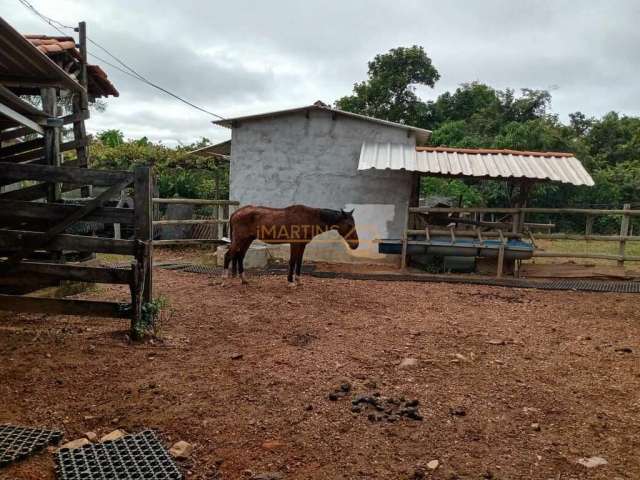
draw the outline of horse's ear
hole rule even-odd
[[[350,211],[348,212],[344,212],[346,213],[351,216],[352,216],[355,209],[355,208]]]

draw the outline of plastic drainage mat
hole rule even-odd
[[[57,431],[8,425],[0,425],[0,467],[4,466],[9,463],[22,459],[35,452],[42,449],[50,444],[54,444],[60,441],[62,437],[62,433]]]
[[[88,445],[75,449],[60,449],[55,456],[57,477],[62,480],[129,480],[133,479],[148,480],[183,479],[182,474],[154,432],[148,430],[137,434],[125,436],[114,441]]]
[[[573,290],[580,291],[603,292],[628,293],[640,293],[640,282],[628,281],[614,281],[592,280],[578,280],[562,279],[544,282],[535,288],[558,290]]]

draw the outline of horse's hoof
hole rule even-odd
[[[249,281],[245,279],[242,279],[241,282],[242,285],[249,285]]]
[[[287,283],[288,288],[296,288],[296,283],[292,282],[288,282],[288,285]]]

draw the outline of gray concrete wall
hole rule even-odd
[[[303,204],[314,207],[338,209],[355,209],[356,228],[361,239],[361,247],[348,256],[382,259],[377,253],[377,245],[371,245],[371,239],[380,238],[399,237],[405,221],[406,207],[411,191],[411,178],[409,173],[401,171],[357,171],[362,141],[391,142],[415,145],[415,139],[404,130],[338,115],[334,119],[330,112],[311,111],[308,119],[303,113],[244,122],[233,129],[230,174],[230,198],[239,201],[241,205],[251,204],[275,207],[283,207],[294,204]],[[309,252],[320,249],[316,259],[323,260],[335,247],[335,242],[323,255],[320,238]],[[344,258],[344,252],[333,251],[333,255]]]

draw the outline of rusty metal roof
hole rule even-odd
[[[320,101],[316,101],[314,104],[306,106],[289,109],[244,116],[221,120],[217,121],[213,121],[214,124],[230,128],[236,123],[246,121],[252,121],[293,114],[306,113],[310,111],[322,111],[329,112],[335,115],[339,115],[388,126],[405,130],[414,134],[418,144],[425,144],[431,136],[431,131],[407,125],[367,116],[345,111],[333,108]]]
[[[24,36],[30,43],[43,53],[55,61],[62,56],[69,55],[74,62],[70,63],[64,62],[72,75],[74,75],[74,70],[78,70],[81,56],[73,37],[62,36],[33,35],[29,34]],[[119,92],[108,78],[107,74],[100,66],[87,64],[88,84],[88,91],[91,96],[96,97],[119,96]]]
[[[594,181],[581,163],[573,154],[556,152],[537,152],[510,150],[476,149],[462,149],[443,147],[414,147],[400,144],[363,142],[358,168],[360,170],[377,169],[406,170],[453,177],[470,177],[516,179],[521,178],[556,181],[577,185],[594,185]]]

